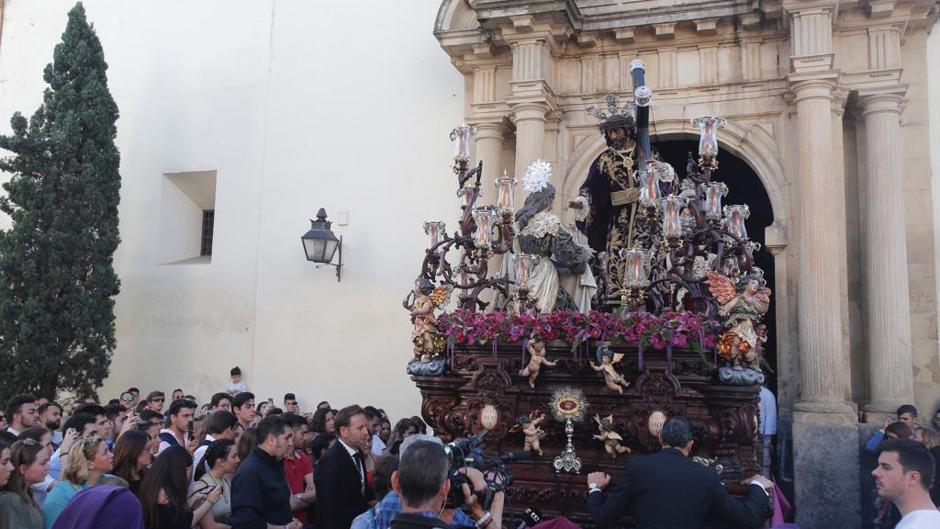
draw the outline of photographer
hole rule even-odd
[[[414,436],[402,445],[399,468],[392,476],[392,486],[394,491],[385,497],[377,510],[377,529],[386,529],[392,513],[398,511],[390,525],[393,529],[411,529],[472,527],[500,529],[504,497],[503,492],[497,492],[494,496],[490,512],[485,510],[474,493],[485,490],[486,484],[480,471],[472,468],[461,469],[473,486],[473,491],[467,483],[462,485],[463,497],[467,499],[463,505],[471,514],[472,519],[461,509],[444,509],[451,486],[449,478],[450,461],[439,439],[428,436]]]

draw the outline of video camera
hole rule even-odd
[[[496,492],[504,491],[512,482],[513,478],[507,467],[508,463],[532,459],[531,453],[526,451],[502,453],[497,457],[485,457],[479,447],[488,431],[484,429],[471,437],[457,439],[445,445],[445,451],[450,457],[449,479],[451,484],[448,500],[455,506],[459,507],[465,504],[467,500],[462,489],[462,484],[467,484],[470,489],[484,509],[489,510]],[[481,491],[474,490],[471,480],[460,470],[468,467],[478,469],[483,475],[487,487]]]

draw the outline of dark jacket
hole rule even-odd
[[[929,449],[935,461],[935,471],[933,485],[930,491],[931,499],[935,505],[940,505],[940,446]]]
[[[349,529],[353,519],[368,509],[368,501],[375,498],[372,492],[367,486],[364,494],[359,472],[355,462],[341,442],[338,440],[316,463],[314,478],[317,492],[318,516],[316,527],[320,529]]]
[[[629,459],[622,475],[615,480],[608,492],[590,492],[587,502],[590,515],[599,526],[610,526],[628,511],[634,516],[636,529],[699,529],[707,524],[719,526],[723,523],[740,529],[755,528],[761,525],[770,514],[768,496],[758,485],[750,485],[744,498],[740,500],[730,495],[721,483],[715,470],[693,462],[676,449],[666,448],[653,455]]]
[[[257,446],[240,465],[232,481],[231,503],[232,513],[230,520],[233,529],[266,529],[266,524],[279,525],[288,525],[293,519],[290,504],[290,492],[284,472],[284,464]]]
[[[399,512],[390,524],[391,529],[449,529],[449,525],[436,517],[426,516],[422,514]]]

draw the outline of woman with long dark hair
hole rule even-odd
[[[229,518],[231,514],[231,479],[238,467],[240,461],[237,448],[233,440],[226,439],[218,439],[209,445],[203,458],[205,465],[200,465],[195,472],[195,482],[191,485],[189,493],[192,497],[217,487],[221,492],[221,497],[212,507],[210,512],[205,515],[199,523],[200,529],[228,529]]]
[[[112,474],[120,477],[127,481],[128,487],[134,494],[139,496],[141,484],[147,469],[153,462],[153,457],[150,447],[151,439],[147,433],[137,430],[131,430],[121,435],[115,445],[113,469]]]
[[[328,433],[334,433],[335,427],[333,421],[335,414],[330,408],[321,408],[316,411],[309,425],[309,430],[317,434]]]
[[[140,491],[140,499],[143,507],[144,521],[146,529],[191,529],[208,512],[221,496],[221,490],[216,488],[190,499],[196,508],[194,510],[187,501],[187,491],[193,462],[190,454],[181,446],[171,446],[163,451],[154,461],[143,480]]]
[[[32,485],[43,482],[48,471],[49,455],[47,450],[39,443],[31,439],[25,439],[14,443],[10,450],[11,455],[10,462],[13,468],[10,476],[5,486],[0,492],[0,529],[43,529],[43,516],[40,507],[34,498],[31,489]]]
[[[3,490],[7,483],[13,471],[13,467],[11,461],[11,455],[9,443],[2,439],[0,439],[0,490]]]

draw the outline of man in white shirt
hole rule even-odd
[[[762,442],[762,474],[766,476],[771,476],[770,470],[772,462],[772,453],[773,441],[776,434],[777,424],[777,409],[775,396],[769,389],[762,385],[760,389],[759,414],[759,430]]]
[[[884,442],[878,459],[878,466],[872,473],[879,496],[893,502],[903,516],[895,529],[935,529],[940,527],[940,512],[930,499],[929,488],[933,482],[935,470],[933,458],[928,450],[921,444],[909,439],[897,439]]]
[[[236,437],[238,421],[234,414],[229,411],[219,410],[210,415],[205,419],[207,434],[204,440],[198,445],[193,454],[194,470],[203,463],[203,458],[210,444],[214,441],[222,439],[228,439],[234,441]]]
[[[196,403],[185,399],[180,399],[172,403],[169,410],[169,428],[161,430],[159,436],[161,441],[158,450],[158,455],[171,446],[176,445],[181,446],[192,453],[196,446],[190,447],[190,426],[192,422],[195,411],[197,407]]]
[[[375,458],[384,455],[387,449],[385,444],[378,435],[382,422],[382,415],[379,410],[372,406],[365,406],[364,411],[367,422],[368,429],[371,439],[371,452]]]

